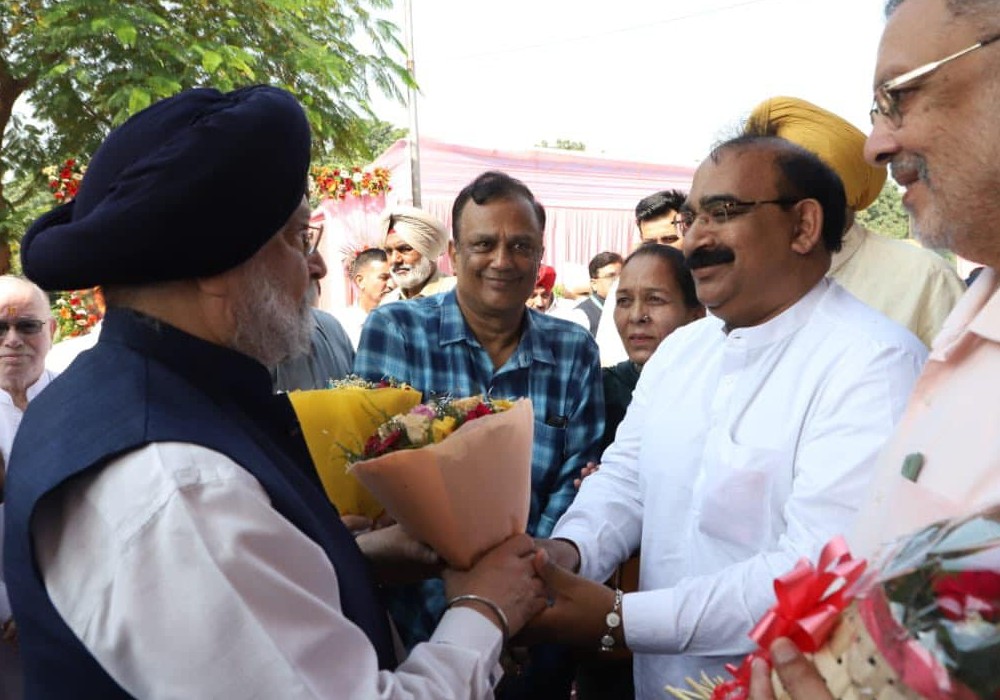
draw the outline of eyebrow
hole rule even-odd
[[[703,208],[716,203],[735,202],[740,200],[737,196],[730,194],[716,194],[703,197],[699,200],[699,205]]]

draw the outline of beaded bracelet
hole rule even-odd
[[[478,602],[488,607],[496,616],[500,624],[502,636],[502,642],[505,647],[510,637],[510,630],[508,620],[505,614],[498,604],[488,598],[474,594],[466,594],[453,597],[446,603],[446,610],[461,602]]]
[[[623,597],[623,593],[621,589],[615,589],[615,600],[613,608],[606,616],[605,621],[608,628],[600,640],[600,650],[604,652],[611,651],[615,645],[615,640],[613,635],[613,631],[622,624],[621,612]]]

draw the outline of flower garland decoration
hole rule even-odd
[[[66,291],[60,293],[52,306],[52,311],[57,323],[56,342],[87,334],[103,317],[103,298],[98,288],[94,289]],[[49,178],[48,185],[56,202],[62,204],[72,200],[76,195],[87,167],[74,158],[68,158],[60,165],[54,165],[43,168],[42,172]]]
[[[379,167],[369,170],[357,166],[347,167],[313,166],[312,171],[313,184],[312,193],[314,197],[344,200],[349,196],[360,197],[385,195],[392,189],[390,183],[391,172],[387,168]]]
[[[81,181],[86,170],[86,166],[80,165],[75,158],[69,158],[62,164],[45,167],[42,171],[49,179],[48,185],[57,202],[63,203],[72,199],[76,196]]]
[[[103,315],[100,305],[96,297],[96,289],[61,292],[53,306],[53,310],[57,323],[57,338],[62,340],[87,334],[99,321]]]

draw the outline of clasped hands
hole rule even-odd
[[[447,598],[469,594],[487,598],[501,607],[517,644],[551,641],[595,646],[606,630],[604,618],[614,605],[614,591],[571,572],[579,566],[579,556],[573,544],[559,540],[534,540],[526,535],[514,535],[484,554],[470,570],[462,571],[447,568],[433,550],[409,536],[398,524],[375,524],[345,519],[350,528],[357,533],[356,542],[371,564],[377,582],[388,585],[403,584],[437,576],[443,577]],[[481,612],[502,627],[489,608],[471,602],[463,603]]]

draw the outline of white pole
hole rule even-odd
[[[407,89],[409,118],[410,124],[409,147],[412,203],[416,207],[421,207],[421,192],[419,134],[416,100],[417,96],[416,89],[412,86]],[[416,79],[413,42],[412,11],[411,0],[404,0],[405,21],[404,26],[404,39],[407,55],[406,67],[412,78]]]

